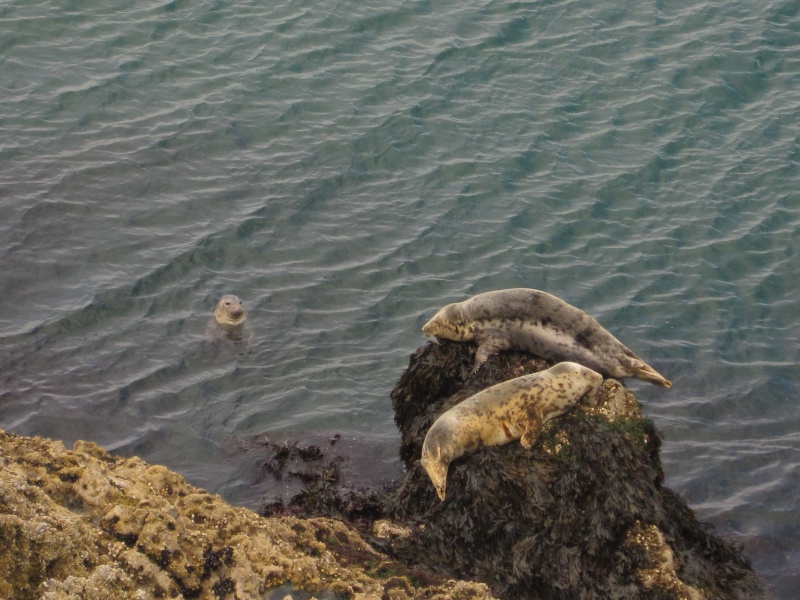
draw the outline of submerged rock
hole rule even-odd
[[[548,363],[521,353],[507,352],[492,358],[476,373],[472,373],[474,349],[467,344],[428,344],[412,355],[410,364],[391,394],[395,418],[402,437],[400,453],[408,471],[385,505],[389,517],[409,524],[409,534],[392,541],[393,551],[407,562],[437,566],[455,576],[486,582],[496,595],[506,600],[529,598],[728,598],[762,598],[762,588],[747,560],[733,547],[708,532],[678,495],[666,488],[660,458],[660,436],[653,423],[645,418],[635,397],[617,380],[607,379],[596,396],[583,398],[573,411],[549,423],[532,449],[526,450],[518,443],[483,449],[459,459],[450,465],[446,500],[440,501],[418,460],[424,438],[433,421],[448,408],[492,384],[549,367]]]

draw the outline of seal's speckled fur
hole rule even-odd
[[[490,356],[502,350],[521,350],[552,361],[574,361],[605,375],[617,378],[636,378],[669,388],[671,383],[643,361],[585,312],[546,292],[524,288],[518,288],[483,293],[459,303],[450,304],[441,309],[423,328],[425,336],[464,342],[475,342],[478,346],[475,361],[476,370]]]
[[[482,447],[504,445],[518,438],[525,449],[530,448],[545,423],[569,410],[583,395],[602,384],[602,376],[589,368],[570,362],[562,362],[545,371],[519,377],[497,384],[474,395],[447,411],[436,420],[426,436],[422,450],[421,464],[428,474],[441,500],[445,498],[447,472],[450,462],[467,453]]]

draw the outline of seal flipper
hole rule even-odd
[[[473,372],[476,372],[484,362],[494,355],[501,351],[510,349],[511,345],[509,340],[489,335],[480,336],[482,337],[475,340],[478,345],[475,357]]]
[[[672,383],[657,372],[657,371],[644,362],[639,359],[631,359],[629,362],[629,366],[632,372],[634,378],[649,382],[665,388],[670,388]]]
[[[538,437],[543,427],[541,420],[537,418],[532,418],[526,423],[520,423],[520,427],[523,429],[523,433],[520,439],[520,444],[527,450],[531,448],[534,442]]]

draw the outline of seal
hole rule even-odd
[[[227,294],[222,297],[215,306],[214,319],[210,321],[206,329],[206,335],[213,344],[223,344],[228,340],[233,342],[237,345],[248,345],[252,334],[244,331],[244,324],[246,320],[246,312],[240,299],[236,295]]]
[[[447,305],[425,324],[422,330],[425,336],[462,342],[475,342],[478,346],[475,359],[475,370],[492,355],[503,350],[521,350],[551,361],[575,361],[604,375],[616,378],[635,378],[669,388],[671,383],[641,359],[585,312],[548,293],[534,289],[516,288],[479,294],[462,302]]]
[[[246,314],[241,300],[236,295],[228,294],[222,297],[216,305],[214,312],[215,319],[218,324],[228,326],[238,326],[243,324],[246,319]]]
[[[486,446],[504,445],[518,439],[524,448],[529,449],[547,422],[569,410],[583,395],[598,388],[603,382],[602,375],[586,367],[573,362],[561,362],[544,371],[511,379],[488,388],[468,398],[441,415],[430,428],[424,440],[420,463],[430,478],[440,500],[445,500],[447,474],[450,463],[464,454]]]

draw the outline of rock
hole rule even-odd
[[[298,597],[339,598],[438,598],[487,599],[493,597],[485,585],[451,580],[419,570],[410,570],[369,546],[357,531],[334,519],[264,518],[250,511],[228,505],[222,499],[186,483],[180,475],[136,458],[116,458],[90,442],[77,442],[70,452],[59,442],[13,435],[0,430],[0,597],[17,599],[76,600],[171,598],[271,598],[270,590],[283,589],[278,598],[286,596],[286,587],[304,592]]]
[[[530,451],[515,443],[470,453],[450,465],[447,498],[441,503],[418,461],[425,435],[438,414],[475,393],[500,381],[547,368],[550,364],[522,353],[506,352],[494,356],[473,374],[474,347],[447,342],[418,349],[391,395],[401,439],[400,455],[408,470],[399,481],[359,491],[343,484],[338,459],[331,460],[310,446],[282,445],[268,448],[273,454],[265,466],[271,477],[299,476],[306,487],[285,505],[282,501],[267,507],[270,519],[227,504],[219,497],[187,484],[180,475],[136,458],[114,457],[91,442],[77,442],[71,451],[58,442],[0,432],[0,597],[24,600],[187,598],[400,600],[415,598],[437,600],[505,599],[750,599],[764,596],[757,577],[739,551],[704,528],[681,498],[664,486],[659,433],[630,392],[616,380],[606,380],[597,395],[582,399],[573,411],[549,423]],[[287,472],[287,460],[310,461],[307,470]],[[363,533],[336,517],[344,517],[360,524]]]
[[[423,439],[434,420],[447,409],[475,393],[501,381],[549,367],[548,363],[520,352],[505,352],[490,359],[481,369],[472,374],[474,348],[466,344],[444,342],[419,348],[391,395],[395,419],[402,436],[400,453],[408,471],[385,505],[388,518],[411,525],[410,534],[391,540],[391,551],[405,562],[437,567],[457,577],[487,582],[494,594],[507,600],[531,598],[573,598],[746,599],[763,597],[762,587],[746,559],[734,547],[709,533],[679,496],[665,487],[660,455],[660,436],[653,423],[644,417],[636,398],[617,380],[607,379],[595,397],[584,397],[571,412],[549,423],[532,449],[526,450],[518,443],[483,449],[459,459],[450,465],[446,501],[440,501],[419,462]]]

